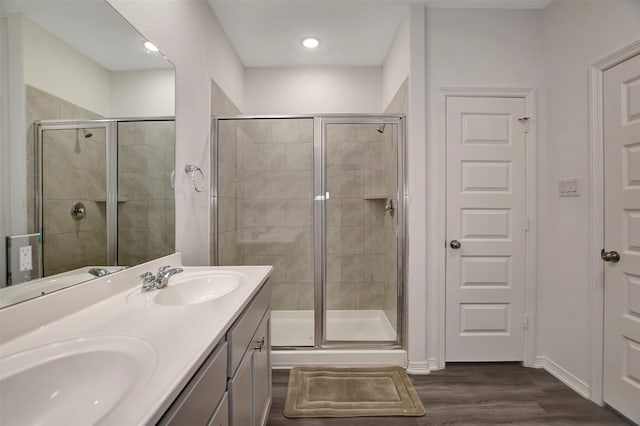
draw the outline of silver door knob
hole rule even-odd
[[[604,261],[616,263],[620,261],[620,256],[618,252],[614,251],[605,251],[603,248],[601,252],[601,257]]]
[[[461,243],[457,240],[452,240],[450,243],[450,247],[453,249],[460,249],[461,247]]]

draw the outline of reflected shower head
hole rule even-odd
[[[87,129],[82,129],[84,137],[87,138],[91,138],[93,135],[91,131]]]
[[[378,132],[382,134],[383,134],[386,126],[386,124],[384,124],[376,128],[377,132]]]

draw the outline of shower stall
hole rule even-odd
[[[34,184],[33,198],[28,203],[29,222],[33,224],[33,232],[41,234],[42,252],[39,266],[41,278],[90,265],[133,265],[174,252],[174,196],[172,188],[175,138],[173,117],[154,118],[75,120],[42,120],[34,123],[33,163],[28,165],[29,178]]]
[[[213,235],[212,263],[219,265],[273,265],[272,284],[272,345],[275,350],[402,349],[404,342],[405,202],[404,115],[323,115],[319,116],[251,116],[215,117],[213,130],[212,169]]]

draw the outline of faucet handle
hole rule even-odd
[[[145,272],[145,273],[139,276],[139,278],[145,281],[153,277],[153,274],[150,272]]]
[[[165,265],[167,266],[163,266],[158,269],[158,273],[157,274],[158,276],[162,274],[171,267],[169,266],[171,265]]]

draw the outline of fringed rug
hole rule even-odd
[[[330,417],[400,416],[424,416],[425,410],[405,370],[399,367],[353,368],[304,367],[291,369],[284,409],[284,415],[289,418]]]

